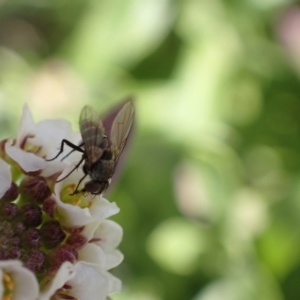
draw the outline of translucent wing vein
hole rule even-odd
[[[103,138],[105,135],[105,130],[98,114],[94,111],[92,107],[86,105],[81,111],[79,123],[80,123],[80,130],[85,148],[88,163],[91,165],[99,159],[103,153]]]
[[[111,131],[110,138],[112,145],[112,150],[114,158],[117,162],[126,144],[128,136],[129,136],[132,126],[134,118],[134,107],[131,101],[129,101],[124,105],[115,118],[112,125]]]

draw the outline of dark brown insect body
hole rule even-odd
[[[73,149],[69,154],[74,151],[78,151],[83,153],[81,159],[71,172],[64,177],[60,181],[68,176],[84,162],[83,169],[84,175],[80,180],[73,194],[82,192],[97,195],[101,193],[109,187],[110,180],[114,173],[121,154],[126,144],[133,122],[134,112],[133,103],[129,101],[121,108],[115,117],[110,129],[109,136],[107,133],[97,113],[89,106],[85,106],[82,110],[80,117],[80,130],[83,141],[81,145],[77,146],[66,140],[62,140],[60,151],[52,160],[58,157],[63,152],[64,144],[66,144]],[[79,186],[86,176],[90,176],[91,180],[85,183],[84,188],[78,190]]]
[[[92,180],[85,183],[85,188],[81,191],[88,192],[92,194],[101,194],[104,190],[108,188],[110,179],[113,175],[116,167],[116,163],[113,159],[109,149],[103,152],[103,156],[90,167],[85,163],[83,167],[83,170],[85,174],[89,175]]]

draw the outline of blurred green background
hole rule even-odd
[[[134,95],[137,121],[136,132],[123,172],[117,185],[107,197],[111,201],[116,201],[122,211],[114,218],[124,229],[124,237],[120,248],[126,259],[113,273],[123,280],[123,292],[113,295],[112,300],[300,300],[300,14],[300,6],[292,0],[39,0],[1,0],[0,6],[0,138],[16,135],[23,103],[28,102],[36,121],[46,118],[66,118],[72,122],[74,130],[78,130],[78,118],[81,108],[88,103],[100,112],[104,112],[128,95]]]

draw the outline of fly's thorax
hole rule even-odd
[[[107,151],[111,151],[109,147],[108,149],[109,141],[106,135],[104,135],[102,139],[99,139],[99,137],[95,138],[95,143],[92,145],[90,145],[86,146],[86,155],[88,159],[90,164],[93,164],[103,157],[103,153],[104,155]],[[89,139],[87,138],[86,138],[87,140]]]

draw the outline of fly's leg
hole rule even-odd
[[[67,144],[71,149],[72,147],[72,151],[66,156],[68,156],[71,152],[76,151],[83,153],[84,153],[84,150],[79,146],[75,145],[69,141],[65,139],[63,139],[61,143],[60,149],[58,153],[54,158],[46,160],[47,161],[52,161],[58,157],[63,151],[64,149],[64,145]],[[66,157],[65,155],[64,159]]]
[[[75,151],[80,151],[76,148],[77,149],[73,148],[69,153],[64,156],[61,160],[62,161],[66,158],[72,153]],[[83,152],[85,151],[81,148],[84,144],[83,142],[77,146],[80,147],[82,151],[79,152]]]
[[[62,178],[55,182],[60,182],[66,178],[78,168],[85,158],[85,155],[83,154],[81,159],[73,169],[66,175]]]
[[[87,175],[86,173],[80,180],[77,185],[76,188],[73,193],[69,194],[72,196],[79,193],[83,192],[84,189],[78,191],[78,189],[81,183]]]

